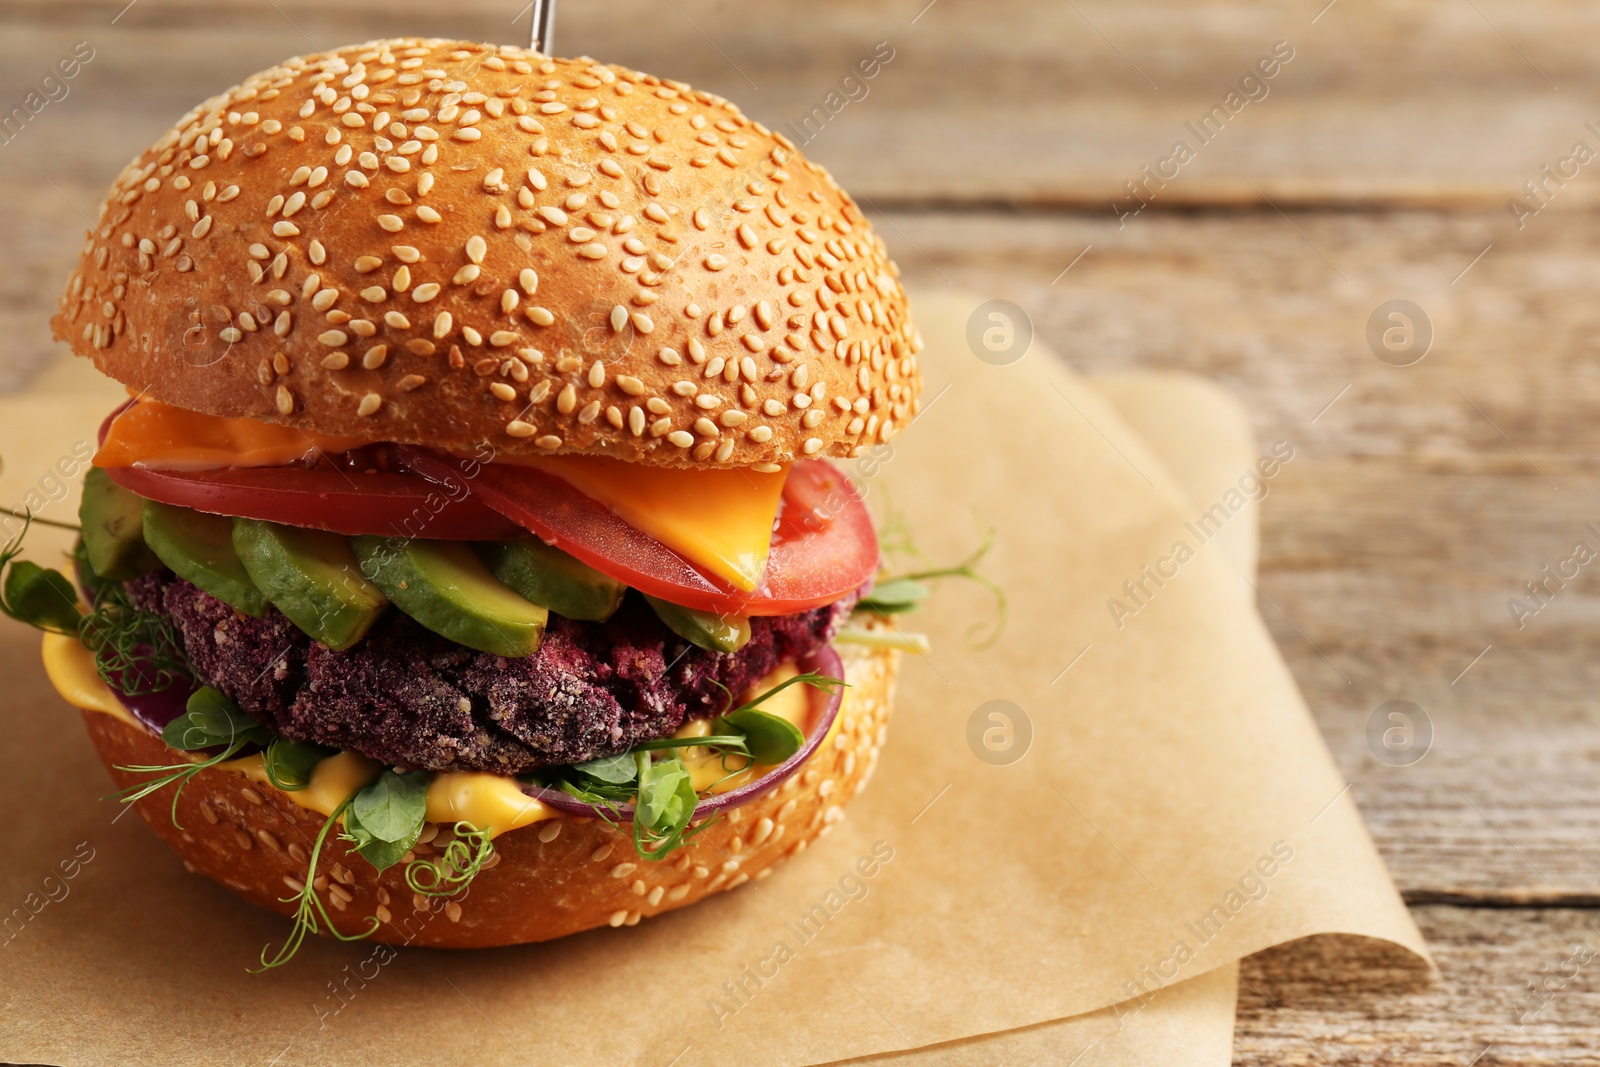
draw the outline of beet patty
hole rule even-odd
[[[737,695],[783,663],[803,657],[828,642],[853,605],[854,598],[795,615],[751,619],[751,639],[737,654],[713,653],[691,645],[666,628],[637,594],[631,593],[607,623],[573,621],[552,614],[540,648],[527,659],[509,659],[463,647],[420,626],[400,611],[388,611],[357,646],[334,652],[313,642],[275,608],[258,620],[245,615],[162,569],[126,584],[136,604],[173,620],[197,679],[224,692],[246,712],[288,739],[320,742],[404,768],[486,771],[506,776],[621,752],[641,741],[671,735],[687,719],[718,714],[726,705],[723,687]]]

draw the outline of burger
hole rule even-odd
[[[881,584],[875,528],[848,468],[872,459],[918,412],[920,346],[894,264],[854,201],[787,140],[714,95],[629,69],[505,46],[400,38],[291,59],[200,105],[126,167],[111,189],[52,320],[56,336],[128,389],[128,400],[106,416],[84,490],[72,576],[5,554],[4,610],[45,629],[45,668],[62,697],[76,706],[119,791],[192,870],[296,922],[261,965],[283,963],[308,933],[457,949],[538,941],[601,926],[624,927],[764,876],[827,831],[874,772],[903,645],[888,616],[916,598],[916,583]]]

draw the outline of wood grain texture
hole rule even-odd
[[[1324,938],[1277,948],[1245,960],[1241,967],[1235,1062],[1240,1067],[1324,1067],[1329,1064],[1393,1067],[1505,1067],[1532,1064],[1592,1065],[1600,1062],[1600,1035],[1593,1021],[1600,1016],[1600,931],[1593,912],[1555,909],[1534,911],[1421,907],[1412,911],[1438,960],[1443,977],[1433,981],[1419,975],[1400,951],[1355,939]]]
[[[1500,204],[1581,138],[1600,75],[1589,55],[1600,12],[1579,0],[1518,4],[1510,0],[1309,0],[1229,3],[996,0],[982,4],[919,0],[766,0],[734,6],[715,0],[611,0],[564,5],[557,27],[557,49],[634,65],[739,99],[750,113],[776,127],[798,119],[822,101],[876,41],[890,41],[897,56],[861,100],[842,109],[812,148],[876,201],[1071,206],[1101,211],[1182,138],[1198,155],[1156,199],[1165,206],[1263,203]],[[111,107],[125,120],[104,131],[131,150],[191,105],[195,88],[216,91],[282,56],[379,36],[414,33],[524,42],[527,28],[511,0],[330,4],[312,0],[143,0],[120,16],[128,0],[11,0],[1,13],[0,100],[12,101],[54,55],[81,36],[104,48],[78,89],[106,106],[62,105],[52,122],[92,130]],[[1184,128],[1211,110],[1278,40],[1295,49],[1290,63],[1206,145]],[[172,77],[152,78],[151,56],[165,57]],[[1592,198],[1580,183],[1562,197]]]
[[[1583,540],[1600,550],[1600,398],[1597,182],[1545,183],[1549,206],[1519,226],[1506,202],[1585,139],[1600,81],[1591,53],[1600,10],[1576,0],[1350,0],[1267,3],[1140,2],[763,0],[734,8],[714,0],[573,2],[562,7],[560,45],[720,91],[779,129],[810,111],[877,40],[895,47],[895,60],[807,146],[869,206],[912,284],[961,287],[1022,304],[1043,340],[1083,371],[1191,370],[1243,397],[1262,442],[1289,441],[1297,451],[1262,508],[1261,607],[1442,967],[1430,984],[1379,945],[1325,940],[1276,949],[1244,964],[1236,1059],[1239,1064],[1600,1064],[1594,963],[1582,965],[1536,1013],[1527,991],[1597,939],[1592,908],[1600,903],[1600,606],[1588,568],[1519,629],[1506,602]],[[9,226],[0,263],[0,389],[13,387],[52,350],[43,321],[95,203],[122,163],[198,99],[288,54],[398,32],[515,40],[524,28],[502,0],[377,5],[206,0],[12,0],[0,9],[0,109],[10,109],[78,39],[98,50],[65,99],[51,104],[0,152]],[[1140,213],[1118,222],[1110,203],[1160,159],[1276,40],[1290,41],[1296,56]],[[1437,333],[1427,358],[1404,369],[1379,362],[1365,336],[1374,309],[1393,298],[1420,304]],[[1422,705],[1435,728],[1431,751],[1409,768],[1381,763],[1366,734],[1376,707],[1397,697]]]

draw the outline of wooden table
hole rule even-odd
[[[1324,941],[1273,951],[1244,964],[1235,1058],[1241,1063],[1487,1064],[1600,1062],[1600,983],[1583,959],[1600,952],[1600,671],[1596,568],[1586,568],[1520,627],[1507,602],[1583,542],[1600,551],[1600,220],[1592,211],[1600,185],[1572,157],[1576,141],[1600,152],[1600,70],[1591,59],[1600,9],[1570,0],[1303,0],[1288,4],[1078,0],[767,0],[734,6],[711,0],[566,0],[558,45],[722,91],[774,127],[801,120],[881,40],[895,57],[808,145],[873,211],[909,280],[1015,300],[1031,313],[1040,337],[1084,371],[1179,368],[1217,379],[1246,399],[1262,442],[1289,441],[1298,453],[1265,506],[1260,604],[1443,971],[1430,985],[1373,945]],[[0,150],[7,228],[0,265],[0,387],[14,387],[52,349],[44,323],[85,222],[120,165],[194,102],[289,53],[399,32],[516,40],[516,0],[345,2],[298,0],[9,0],[0,11],[0,105],[9,110],[80,39],[96,51],[76,80]],[[1381,763],[1366,740],[1374,709],[1391,698],[1419,703],[1434,725],[1432,751],[1407,768]],[[1369,317],[1395,298],[1420,305],[1436,334],[1425,359],[1403,368],[1379,360],[1367,342]],[[1293,53],[1235,114],[1224,98],[1281,40]],[[1171,162],[1178,139],[1195,150],[1179,168]]]

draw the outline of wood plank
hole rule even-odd
[[[770,0],[729,12],[719,0],[678,0],[669,11],[654,0],[610,0],[562,7],[558,46],[678,78],[737,99],[753,115],[779,128],[810,113],[878,40],[891,43],[895,60],[824,127],[808,149],[876,203],[1044,204],[1102,212],[1184,139],[1197,155],[1154,193],[1154,209],[1215,204],[1472,204],[1498,207],[1583,138],[1600,149],[1600,135],[1585,130],[1600,75],[1589,54],[1600,11],[1577,0],[1518,5],[1511,0],[1358,0],[1230,3],[997,0],[981,4],[903,0],[871,6],[844,0]],[[65,161],[98,168],[128,155],[193,102],[286,55],[401,32],[520,42],[526,31],[503,0],[466,0],[446,6],[410,0],[375,7],[304,0],[163,0],[127,5],[127,0],[11,0],[0,13],[0,101],[9,109],[75,39],[89,39],[99,53],[65,100],[39,116]],[[1287,41],[1295,57],[1206,142],[1190,131],[1278,41]],[[1555,192],[1558,206],[1595,202],[1600,185],[1579,180]]]
[[[1325,1067],[1330,1064],[1382,1064],[1386,1067],[1434,1067],[1445,1064],[1503,1067],[1514,1064],[1600,1064],[1600,1039],[1593,1022],[1600,1014],[1600,988],[1594,959],[1600,956],[1600,930],[1592,912],[1577,910],[1515,910],[1420,907],[1411,910],[1440,964],[1440,980],[1431,983],[1394,950],[1353,939],[1320,938],[1271,950],[1242,962],[1234,1063],[1240,1067]]]

